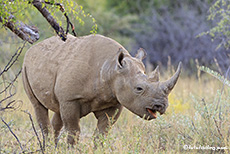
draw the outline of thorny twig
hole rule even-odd
[[[229,143],[230,132],[230,128],[229,128],[227,136],[227,140]]]
[[[16,135],[12,130],[9,125],[9,124],[6,123],[3,119],[4,118],[1,118],[2,122],[7,126],[13,136],[14,136],[18,143],[21,149],[21,152],[19,153],[32,153],[30,154],[34,153],[41,152],[44,154],[45,148],[45,136],[43,131],[42,130],[43,140],[43,147],[39,137],[34,125],[34,124],[31,114],[28,112],[23,110],[21,111],[29,115],[30,120],[32,125],[33,131],[35,132],[35,136],[36,136],[40,146],[40,149],[36,150],[37,151],[33,151],[27,152],[29,151],[25,150],[24,149],[29,142],[34,138],[34,136],[30,139],[29,140],[22,148],[22,145],[19,139]]]
[[[191,123],[192,121],[192,125],[197,134],[199,134],[199,133],[192,119]]]
[[[28,112],[23,110],[21,111],[25,113],[29,116],[32,126],[33,130],[36,136],[39,143],[39,144],[42,154],[44,154],[44,147],[42,145],[41,141],[35,128],[33,120],[31,114]]]
[[[12,88],[12,86],[15,86],[13,84],[17,79],[21,73],[22,72],[22,68],[21,68],[18,73],[17,73],[15,77],[8,85],[9,86],[4,87],[6,88],[0,92],[0,94],[4,93],[4,91],[5,93],[8,88]]]
[[[5,111],[3,110],[9,109],[16,110],[20,108],[23,102],[21,100],[15,101],[17,100],[14,100],[10,102],[5,106],[7,107],[1,108],[0,107],[0,111]],[[16,104],[19,104],[20,102],[20,105],[16,106]]]
[[[17,74],[16,74],[15,78],[11,81],[6,83],[5,79],[3,77],[3,82],[1,83],[0,84],[4,84],[4,89],[1,89],[0,94],[1,96],[4,92],[6,95],[1,101],[0,99],[0,105],[5,101],[9,99],[15,95],[16,93],[16,89],[14,85],[15,82],[21,73],[22,69],[21,68]],[[5,66],[3,70],[0,72],[0,76],[4,76],[3,74],[9,71],[9,70],[18,60],[18,59],[22,52],[26,44],[26,42],[25,40],[22,46],[18,48],[9,61]],[[15,106],[16,102],[14,99],[13,101],[11,101],[4,107],[0,107],[0,111],[2,111],[6,109],[15,109],[14,104]],[[9,96],[7,96],[7,93],[9,92]],[[8,90],[9,88],[9,91]]]
[[[42,133],[43,141],[43,149],[45,152],[45,143],[46,145],[45,140],[45,135],[43,130],[41,126],[41,124],[39,125]]]
[[[224,138],[217,123],[216,119],[213,117],[214,123],[215,121],[215,125],[216,127],[218,132],[222,139],[224,139]]]
[[[18,48],[17,50],[11,58],[8,63],[0,74],[0,76],[4,73],[8,71],[18,59],[18,58],[22,52],[25,46],[26,42],[27,41],[24,41],[23,46]]]
[[[13,84],[21,73],[22,68],[21,70],[20,68],[20,70],[13,80],[12,80],[10,84],[9,85],[11,86],[7,86],[2,92],[6,92],[7,89],[10,88],[9,91],[10,95],[1,100],[0,99],[0,104],[1,104],[5,101],[9,99],[15,95],[16,93],[16,89],[12,94],[11,89],[13,85],[14,88],[14,85]],[[14,100],[12,101],[11,101],[5,106],[7,107],[1,108],[0,106],[0,111],[2,111],[6,109],[14,109],[16,108],[12,106],[15,106],[11,104],[16,104],[16,101]]]
[[[28,140],[26,144],[22,147],[22,145],[19,139],[16,135],[12,130],[9,125],[9,124],[6,123],[3,119],[2,117],[1,119],[2,121],[7,127],[10,131],[13,136],[14,136],[18,143],[21,149],[21,152],[19,153],[28,153],[26,154],[32,153],[30,154],[34,153],[41,152],[44,154],[44,152],[45,148],[42,148],[35,151],[30,151],[30,152],[26,150],[24,150],[24,149],[29,142],[34,138],[34,136],[30,139]],[[33,122],[33,120],[31,120],[31,123],[33,127],[33,129],[35,133],[36,137],[38,137],[38,135],[35,129]],[[30,115],[30,119],[31,117],[31,116],[30,113],[29,113],[25,111],[21,111],[23,112],[29,115]],[[46,143],[43,141],[43,146],[45,146],[44,144]],[[38,139],[39,141],[39,138]]]
[[[2,72],[1,70],[0,76],[1,76],[11,68],[15,63],[18,59],[22,52],[25,46],[26,42],[26,40],[23,44],[23,46],[18,48],[17,50],[6,65],[4,69],[3,70]],[[4,91],[5,93],[7,89],[11,87],[12,84],[13,86],[13,82],[14,83],[21,72],[21,69],[18,74],[16,76],[13,81],[12,81],[6,86],[5,87],[1,92],[0,90],[0,94],[4,93]],[[4,80],[3,83],[5,83]]]
[[[24,151],[19,139],[18,138],[15,134],[11,129],[9,125],[2,119],[4,118],[1,118],[2,122],[6,125],[13,136],[14,136],[18,143],[22,151],[23,151]],[[23,153],[24,153],[25,152],[23,152]]]
[[[61,12],[65,14],[64,15],[66,18],[67,23],[66,32],[66,36],[68,34],[69,30],[69,24],[71,26],[73,35],[76,36],[77,36],[77,35],[74,30],[75,30],[75,28],[73,24],[71,23],[67,14],[65,11],[65,9],[63,5],[64,4],[58,3],[53,3],[45,1],[44,2],[45,4],[54,5],[60,6],[59,7]]]
[[[32,139],[34,139],[35,136],[31,137],[26,143],[26,145],[25,143],[23,147],[26,147],[28,143],[30,143]]]

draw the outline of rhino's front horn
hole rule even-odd
[[[160,83],[160,88],[167,94],[169,94],[174,87],[180,75],[181,70],[182,66],[181,67],[182,63],[180,62],[177,69],[176,73],[169,79],[167,81],[163,82]]]

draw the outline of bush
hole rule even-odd
[[[134,46],[135,51],[138,47],[143,47],[147,51],[150,58],[150,62],[154,64],[159,63],[166,65],[168,60],[168,56],[170,56],[173,63],[176,64],[180,61],[182,61],[185,67],[190,68],[194,67],[194,60],[197,59],[202,65],[206,65],[211,66],[215,63],[214,59],[216,59],[219,64],[220,68],[224,71],[229,67],[230,61],[229,57],[230,51],[223,48],[216,49],[220,41],[216,40],[212,40],[211,36],[203,35],[205,36],[196,37],[201,33],[209,29],[215,22],[207,21],[207,13],[209,6],[209,2],[201,2],[195,1],[191,4],[187,3],[183,3],[179,5],[173,4],[175,5],[173,9],[170,7],[163,7],[160,9],[153,9],[151,13],[148,17],[142,16],[143,22],[142,24],[138,24],[134,27],[139,30],[135,35],[136,44]]]

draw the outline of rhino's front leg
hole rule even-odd
[[[98,139],[98,135],[101,134],[106,135],[109,130],[111,126],[112,125],[117,121],[118,117],[119,117],[122,110],[122,105],[118,104],[117,106],[111,107],[110,108],[99,111],[94,112],[94,114],[98,121],[97,123],[97,127],[95,133]]]
[[[74,138],[76,137],[78,141],[79,138],[80,130],[79,120],[80,122],[80,105],[75,101],[67,101],[69,102],[64,102],[60,103],[60,107],[61,119],[63,123],[65,130],[67,130],[68,134],[67,139],[67,143],[72,145],[76,143]]]

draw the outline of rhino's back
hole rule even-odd
[[[68,35],[68,38],[66,42],[62,41],[59,37],[55,36],[54,36],[43,41],[31,47],[27,52],[25,58],[25,62],[28,58],[28,62],[40,63],[38,62],[54,62],[59,63],[69,59],[73,59],[77,60],[84,59],[84,61],[89,60],[93,58],[97,61],[105,58],[109,58],[114,57],[114,56],[117,52],[119,47],[123,47],[120,44],[113,40],[107,37],[105,37],[101,35],[90,35],[82,37],[77,38],[72,36],[73,35]]]
[[[68,35],[68,38],[66,42],[63,42],[60,38],[55,36],[45,40],[31,47],[27,52],[24,59],[24,68],[26,67],[27,74],[29,83],[32,89],[34,94],[44,106],[56,112],[59,108],[58,103],[55,97],[54,90],[58,77],[62,79],[67,88],[70,88],[65,90],[67,91],[73,90],[67,94],[71,97],[75,94],[74,86],[81,86],[86,87],[87,82],[83,80],[90,80],[94,79],[98,75],[99,71],[105,60],[114,61],[115,56],[117,53],[119,48],[122,47],[119,43],[109,38],[99,35],[91,35],[78,38],[73,37],[72,35]],[[89,84],[93,84],[90,81]],[[85,91],[82,88],[81,91]],[[72,83],[73,81],[77,83]]]

